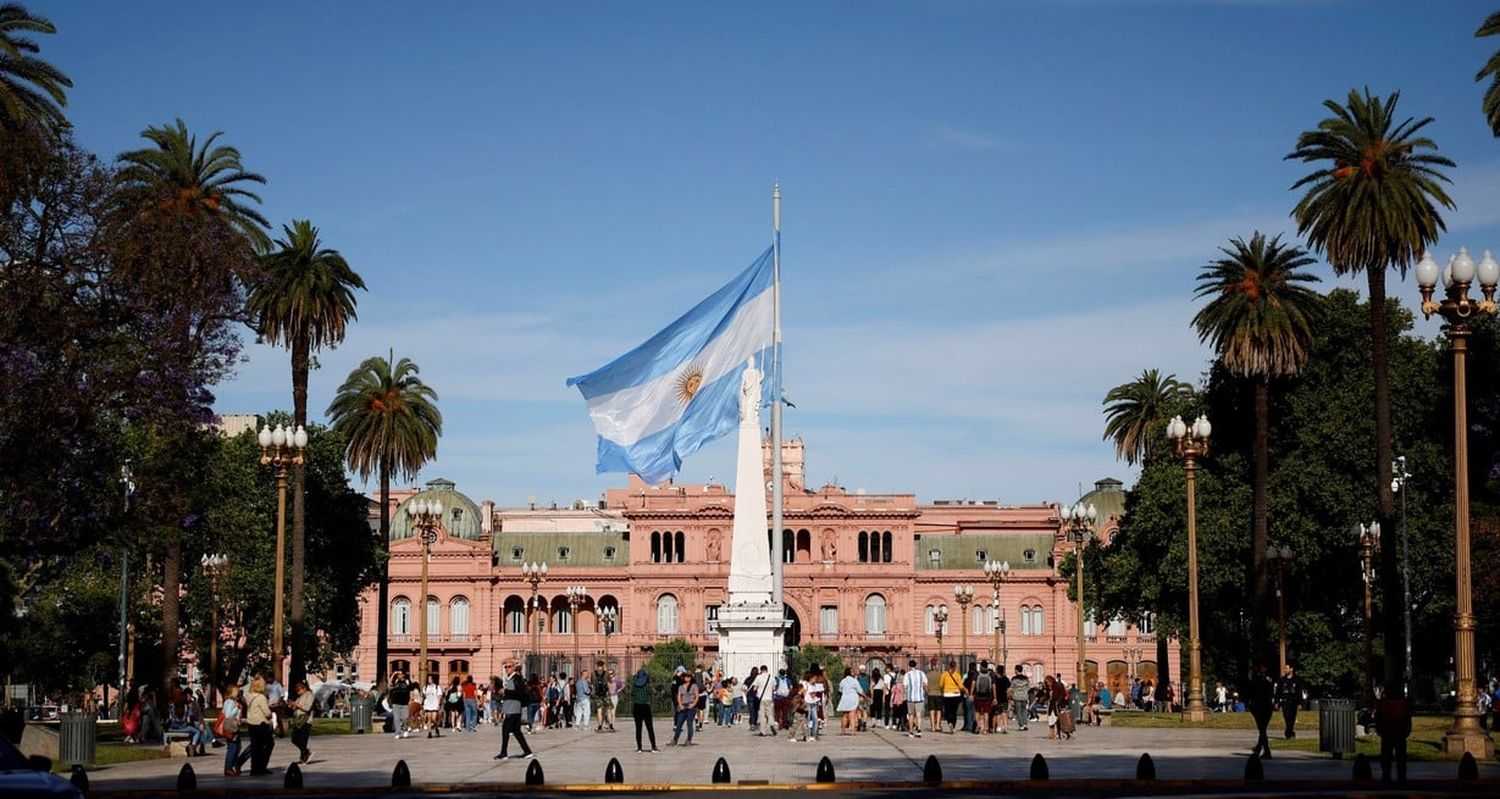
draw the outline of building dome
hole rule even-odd
[[[1079,497],[1078,502],[1085,505],[1092,504],[1098,509],[1098,532],[1104,533],[1112,518],[1116,523],[1123,517],[1125,508],[1125,494],[1122,481],[1112,478],[1105,478],[1095,482],[1094,489]]]
[[[464,494],[455,490],[455,483],[446,479],[438,478],[427,482],[425,488],[404,501],[398,506],[390,524],[390,540],[404,539],[412,535],[407,508],[411,502],[418,500],[437,500],[443,508],[442,529],[449,537],[474,540],[479,538],[483,520],[478,506]]]

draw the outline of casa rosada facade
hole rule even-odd
[[[388,668],[417,673],[422,622],[417,616],[423,556],[421,538],[412,536],[405,506],[414,500],[439,500],[443,516],[428,555],[427,668],[446,682],[453,676],[488,677],[508,658],[534,653],[567,657],[577,648],[586,658],[605,652],[637,662],[660,642],[686,638],[711,660],[716,649],[715,619],[727,596],[734,495],[719,483],[647,485],[632,475],[627,486],[608,490],[601,502],[561,507],[498,508],[491,502],[476,504],[445,479],[391,494]],[[1056,567],[1072,549],[1055,504],[1004,505],[991,501],[918,501],[914,494],[870,494],[830,485],[806,489],[802,441],[784,443],[785,477],[784,529],[781,536],[788,646],[821,645],[851,658],[880,664],[902,657],[960,653],[1022,665],[1033,674],[1062,673],[1070,682],[1076,673],[1079,616]],[[1149,630],[1118,621],[1084,628],[1090,680],[1101,674],[1114,687],[1157,674],[1155,637]],[[373,586],[362,596],[361,644],[337,676],[352,680],[375,678],[378,591]],[[1117,528],[1123,497],[1118,481],[1104,480],[1082,499],[1101,508],[1096,534],[1107,541]],[[1007,561],[1012,569],[996,590],[982,569],[986,561]],[[534,587],[521,571],[525,563],[547,563],[547,578]],[[599,612],[611,607],[619,620],[606,640]],[[587,591],[574,619],[567,591],[576,585]],[[973,602],[965,608],[954,597],[957,586],[973,588]],[[940,641],[934,614],[945,605],[950,617]],[[372,504],[372,525],[378,525],[378,504]]]

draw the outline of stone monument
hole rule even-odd
[[[742,374],[735,490],[735,507],[730,549],[729,597],[718,613],[719,649],[725,675],[745,679],[751,669],[765,664],[774,673],[784,665],[783,632],[786,625],[781,597],[774,595],[766,490],[763,468],[759,407],[762,394],[762,377],[751,358]]]

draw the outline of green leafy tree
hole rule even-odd
[[[1496,51],[1486,62],[1484,67],[1477,72],[1475,79],[1477,83],[1487,79],[1491,81],[1485,92],[1482,102],[1482,109],[1487,121],[1495,136],[1500,137],[1500,51]],[[1474,35],[1481,38],[1500,35],[1500,11],[1489,15]]]
[[[1106,421],[1104,439],[1114,441],[1117,457],[1132,465],[1148,461],[1156,452],[1152,432],[1171,417],[1164,411],[1182,398],[1191,395],[1193,387],[1176,379],[1175,373],[1164,376],[1156,369],[1144,369],[1141,375],[1133,380],[1110,389],[1104,400]]]
[[[291,226],[283,226],[283,237],[275,242],[274,250],[262,257],[263,270],[259,282],[250,288],[248,304],[254,327],[264,341],[289,347],[292,367],[293,425],[307,425],[307,387],[313,352],[342,342],[348,324],[357,318],[355,291],[366,286],[338,251],[324,247],[317,229],[307,220],[294,220]],[[305,674],[304,585],[305,579],[306,468],[298,467],[294,473],[290,613],[292,640],[291,680],[295,683]]]
[[[1382,529],[1380,583],[1387,596],[1400,594],[1398,536],[1391,480],[1392,442],[1386,287],[1386,269],[1395,268],[1402,276],[1446,227],[1437,207],[1455,207],[1442,185],[1451,182],[1442,169],[1454,167],[1452,160],[1437,154],[1437,143],[1420,133],[1433,119],[1396,118],[1399,91],[1384,99],[1366,91],[1351,91],[1344,106],[1330,99],[1323,104],[1332,115],[1299,135],[1296,148],[1286,159],[1317,165],[1316,170],[1296,182],[1292,189],[1307,188],[1293,212],[1300,233],[1314,249],[1321,252],[1337,274],[1364,271],[1367,279],[1372,347],[1376,461],[1374,490],[1378,498],[1377,517]],[[1396,691],[1404,683],[1404,636],[1400,617],[1387,613],[1383,620],[1386,691]]]
[[[50,21],[29,11],[17,2],[0,5],[0,129],[10,132],[34,123],[53,130],[67,127],[68,123],[62,111],[67,103],[66,90],[74,85],[67,76],[51,64],[37,57],[40,46],[25,34],[53,34],[57,31]]]
[[[1194,316],[1193,323],[1201,340],[1210,344],[1226,369],[1233,375],[1252,381],[1255,423],[1251,562],[1252,626],[1258,636],[1263,632],[1267,593],[1266,550],[1268,542],[1267,500],[1269,489],[1269,396],[1272,380],[1296,377],[1306,365],[1322,306],[1322,296],[1307,286],[1319,279],[1305,269],[1316,261],[1300,248],[1281,244],[1279,236],[1268,240],[1264,234],[1255,231],[1248,242],[1237,237],[1221,250],[1224,257],[1209,262],[1199,276],[1195,296],[1209,300]]]
[[[418,365],[405,357],[393,366],[394,354],[388,359],[370,357],[349,374],[327,410],[334,430],[346,439],[345,460],[366,481],[373,473],[379,477],[380,545],[383,562],[388,556],[390,524],[389,513],[390,482],[393,474],[412,479],[425,463],[435,457],[443,419],[436,406],[437,392],[420,380]],[[377,629],[377,683],[384,683],[387,668],[388,592],[389,577],[387,564],[379,582]]]

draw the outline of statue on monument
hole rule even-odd
[[[742,372],[739,418],[742,424],[748,421],[753,421],[758,426],[758,412],[762,390],[762,379],[760,371],[756,368],[753,357],[746,360],[746,369]]]

